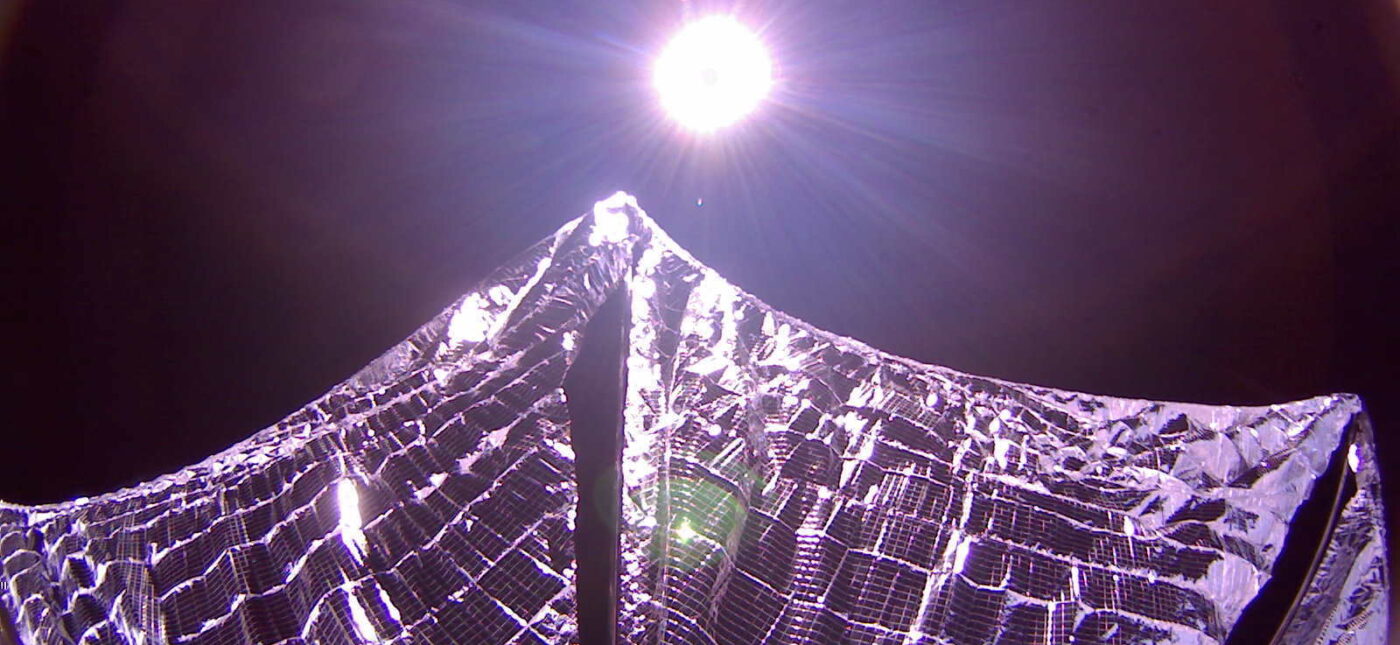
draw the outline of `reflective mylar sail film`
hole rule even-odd
[[[358,374],[272,428],[185,470],[103,496],[35,507],[0,504],[0,607],[24,643],[578,643],[577,594],[575,575],[578,557],[619,557],[617,637],[628,643],[1211,643],[1224,641],[1266,582],[1289,536],[1296,512],[1330,464],[1343,464],[1347,484],[1289,613],[1274,620],[1281,642],[1383,642],[1388,588],[1375,450],[1359,399],[1341,394],[1263,407],[1208,406],[1095,396],[977,377],[896,357],[806,325],[737,289],[677,246],[621,193],[525,253]],[[618,288],[628,300],[619,554],[575,554],[575,439],[560,387],[592,312]]]
[[[199,464],[127,490],[41,507],[0,506],[0,556],[5,566],[0,598],[25,643],[566,643],[576,640],[574,522],[576,496],[569,422],[560,387],[583,323],[626,272],[630,246],[625,217],[602,212],[573,222],[505,267],[360,373],[278,424]]]
[[[1288,625],[1282,642],[1383,641],[1386,619],[1384,540],[1373,446],[1358,398],[1341,394],[1268,407],[1206,406],[1093,396],[978,377],[894,357],[788,317],[724,281],[656,231],[632,277],[633,317],[625,452],[624,631],[635,642],[789,643],[909,643],[1220,642],[1266,581],[1288,533],[1290,519],[1336,451],[1347,451],[1357,488],[1325,546],[1322,566]]]

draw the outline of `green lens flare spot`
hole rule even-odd
[[[746,512],[740,500],[723,487],[704,478],[672,479],[659,496],[660,510],[668,516],[652,541],[653,557],[671,567],[688,571],[716,564],[725,552],[726,545],[734,542],[743,528]]]
[[[691,525],[689,518],[682,518],[673,531],[673,539],[683,544],[687,544],[697,537],[698,534]]]

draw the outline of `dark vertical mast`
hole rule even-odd
[[[625,394],[626,315],[627,291],[618,288],[600,308],[585,328],[577,357],[564,382],[571,422],[572,443],[575,454],[579,497],[575,536],[579,638],[582,645],[611,645],[615,639],[618,588],[619,518],[620,487],[618,470]]]

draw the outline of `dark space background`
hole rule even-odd
[[[804,320],[900,355],[986,375],[1096,393],[1212,403],[1265,404],[1343,390],[1363,394],[1373,413],[1391,508],[1400,503],[1400,231],[1400,6],[1383,0],[1108,3],[756,1],[737,9],[769,42],[781,76],[774,99],[743,125],[703,139],[675,131],[657,110],[647,65],[682,17],[681,3],[408,0],[92,2],[0,3],[0,286],[3,292],[0,500],[32,504],[101,493],[189,465],[279,420],[397,342],[495,267],[617,189],[627,189],[684,246],[738,285]]]

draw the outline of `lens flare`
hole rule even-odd
[[[714,15],[690,22],[670,41],[655,62],[653,82],[663,107],[682,126],[698,132],[710,132],[734,123],[755,109],[767,95],[772,85],[772,65],[765,47],[756,35],[732,16]]]

